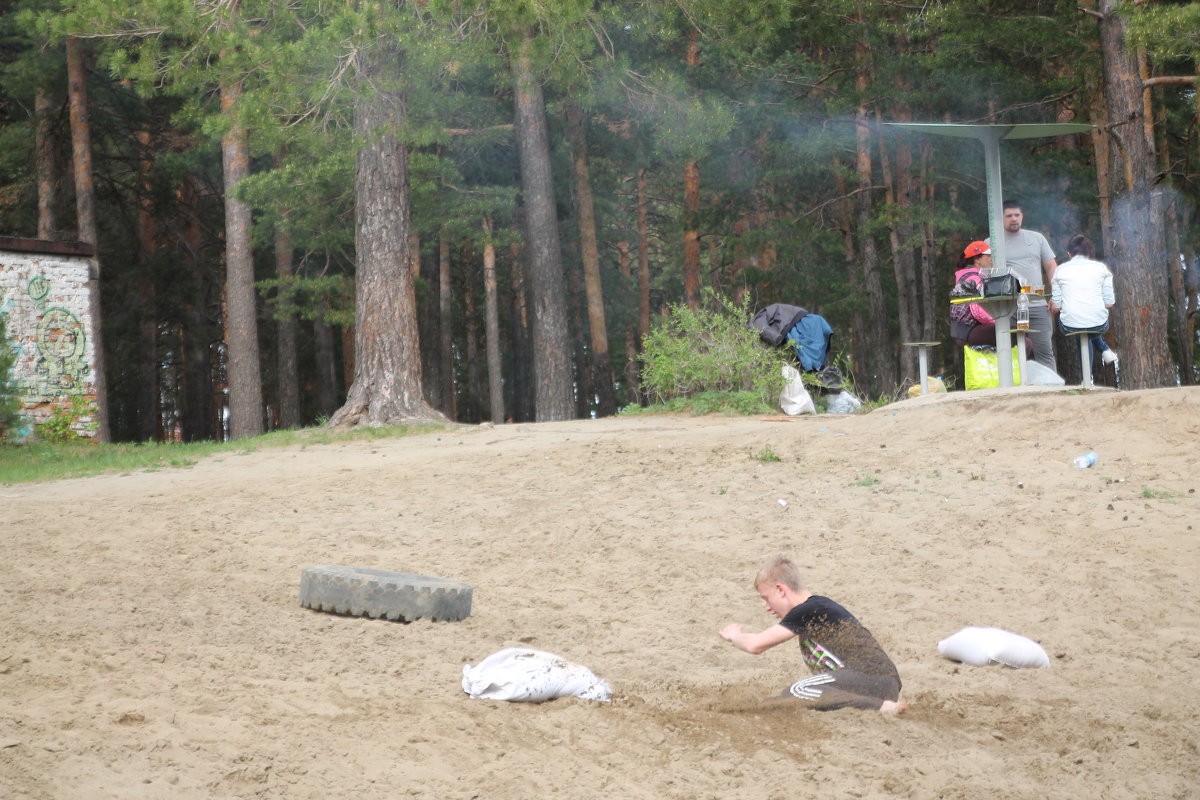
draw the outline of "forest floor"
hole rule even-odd
[[[420,436],[215,456],[186,468],[1,487],[0,796],[7,798],[498,798],[951,798],[1186,798],[1200,786],[1200,598],[1195,588],[1200,569],[1200,388],[1113,393],[988,391],[916,398],[858,416],[767,418],[643,416],[557,423],[464,427]],[[909,710],[898,718],[853,709],[822,713],[759,701],[806,673],[794,644],[747,656],[716,636],[732,620],[756,630],[774,623],[750,584],[762,561],[781,552],[799,561],[813,590],[843,602],[875,635],[898,665]],[[472,615],[462,621],[401,623],[337,616],[298,605],[301,569],[328,563],[460,579],[474,587]],[[611,704],[566,698],[533,705],[470,699],[461,688],[462,669],[509,645],[547,650],[589,667],[614,687]],[[938,656],[938,641],[970,625],[1001,627],[1041,642],[1052,665],[1036,670],[965,666]],[[1093,469],[1075,470],[1070,460],[1088,449],[1100,454]]]

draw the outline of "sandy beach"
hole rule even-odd
[[[461,427],[407,438],[229,454],[177,469],[1,487],[0,797],[38,800],[192,798],[740,798],[1192,798],[1200,794],[1200,604],[1195,587],[1200,570],[1200,388],[1114,393],[988,391],[917,398],[858,416],[767,418],[647,416],[556,423]],[[760,563],[781,552],[798,560],[812,589],[844,603],[875,635],[899,667],[909,708],[900,718],[854,710],[821,713],[759,701],[806,673],[794,644],[751,657],[716,636],[728,621],[758,629],[774,623],[750,585]],[[314,612],[297,603],[301,569],[315,565],[345,565],[453,578],[474,587],[472,614],[464,621],[399,623]],[[472,700],[461,689],[462,668],[510,645],[536,647],[588,666],[614,687],[611,704],[564,698],[538,705]],[[1052,664],[1040,670],[964,666],[938,656],[938,641],[969,625],[1001,627],[1039,641]],[[1074,470],[1070,460],[1088,449],[1100,454],[1093,469]]]

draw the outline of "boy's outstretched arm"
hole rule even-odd
[[[719,631],[720,636],[738,648],[750,654],[758,654],[792,638],[797,634],[780,624],[776,624],[758,633],[744,631],[740,623],[731,623]]]

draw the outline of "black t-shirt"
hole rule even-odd
[[[827,597],[814,595],[787,613],[780,623],[799,637],[804,660],[814,673],[850,669],[869,674],[899,679],[895,666],[869,631],[845,608]]]

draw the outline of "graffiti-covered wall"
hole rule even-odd
[[[93,333],[88,282],[89,274],[94,267],[90,249],[87,245],[0,237],[0,314],[5,315],[9,345],[16,354],[12,378],[22,396],[22,416],[26,428],[17,434],[27,434],[35,425],[52,417],[56,409],[72,417],[71,428],[81,435],[93,436],[94,424],[88,413],[95,403]]]

